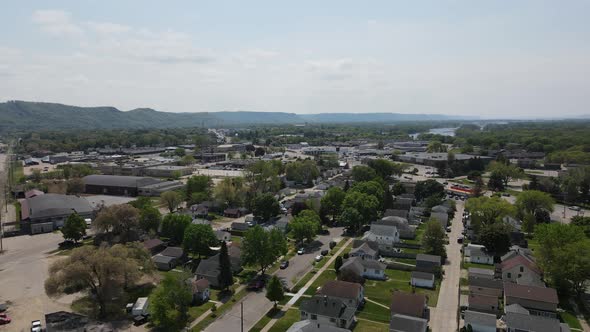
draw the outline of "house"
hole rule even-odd
[[[205,205],[201,204],[197,204],[190,207],[193,217],[198,218],[205,218],[208,216],[209,212],[209,207]]]
[[[384,217],[394,216],[403,218],[408,219],[409,210],[401,210],[391,209],[387,209],[384,213]]]
[[[155,238],[157,239],[153,239],[145,240],[143,243],[144,247],[153,255],[163,250],[166,246],[164,242],[159,239]]]
[[[470,276],[468,280],[469,284],[469,293],[488,296],[493,296],[497,298],[501,297],[503,293],[503,284],[502,280],[496,279],[492,279]]]
[[[557,318],[553,317],[538,316],[530,313],[530,311],[518,304],[514,304],[506,306],[503,320],[505,323],[507,332],[569,332],[571,331],[569,327],[566,323],[561,323]]]
[[[405,218],[397,216],[387,216],[378,221],[373,223],[372,225],[384,225],[395,226],[399,233],[399,237],[406,239],[411,239],[415,238],[416,226],[410,225],[408,220]]]
[[[386,279],[385,269],[386,265],[382,263],[375,260],[367,259],[363,259],[359,257],[353,257],[346,259],[340,269],[340,273],[348,272],[360,278],[361,277],[369,279],[373,279],[382,280]]]
[[[392,296],[392,301],[390,306],[391,316],[398,314],[412,317],[423,318],[428,318],[429,314],[427,303],[427,299],[425,295],[416,293],[410,293],[398,291],[395,291]]]
[[[244,222],[233,222],[231,225],[231,229],[235,231],[237,231],[244,232],[248,230],[250,226]]]
[[[309,320],[317,324],[324,325],[333,326],[341,328],[349,329],[355,320],[355,313],[357,308],[352,306],[348,306],[339,299],[320,295],[315,295],[310,299],[303,301],[299,307],[302,320]]]
[[[436,255],[422,254],[418,254],[416,257],[416,271],[435,273],[441,270],[441,256]]]
[[[557,306],[559,302],[556,290],[552,288],[541,287],[520,285],[509,282],[504,282],[504,305],[518,304],[528,310],[531,315],[542,316],[554,318],[557,316]]]
[[[411,273],[411,277],[410,284],[415,287],[428,288],[432,289],[433,287],[434,289],[435,278],[434,274],[425,272],[414,271]]]
[[[189,279],[192,292],[193,299],[193,303],[201,303],[206,302],[210,299],[210,294],[209,281],[206,279],[198,279],[197,276]]]
[[[94,216],[94,210],[88,201],[84,198],[72,195],[50,194],[43,194],[20,200],[21,206],[21,230],[26,233],[33,234],[44,233],[53,231],[62,227],[65,221],[71,214],[75,213],[84,219],[92,219]]]
[[[537,264],[526,256],[518,254],[501,262],[500,266],[502,273],[502,281],[511,282],[523,285],[538,286],[544,286],[542,279],[542,273]]]
[[[178,247],[169,247],[157,255],[153,256],[152,260],[158,269],[166,271],[171,270],[179,264],[183,262],[186,256],[182,248]]]
[[[493,270],[489,269],[478,268],[470,267],[468,270],[468,277],[470,278],[472,277],[476,278],[489,279],[494,279],[495,274]]]
[[[370,230],[365,233],[362,239],[368,241],[376,242],[379,247],[379,251],[384,255],[390,254],[394,252],[394,244],[399,243],[400,241],[400,235],[397,228],[396,223],[393,219],[397,218],[402,219],[398,217],[386,217],[379,221],[373,222],[370,227]]]
[[[24,195],[25,195],[25,198],[34,198],[32,197],[43,195],[44,193],[43,191],[36,189],[31,189],[33,190],[26,191]]]
[[[289,215],[284,215],[275,222],[275,226],[279,229],[285,233],[287,233],[289,230],[289,224],[293,218],[291,214],[287,214]]]
[[[349,254],[350,257],[359,257],[363,259],[370,259],[375,260],[379,259],[379,255],[378,246],[375,242],[368,242],[364,241],[361,245],[357,247],[353,247]],[[373,247],[372,245],[371,247],[370,243],[374,243]],[[378,247],[375,250],[374,247]]]
[[[467,262],[474,263],[493,265],[494,264],[494,260],[493,256],[487,253],[485,246],[481,245],[473,244],[469,243],[465,248],[465,259]]]
[[[195,271],[195,275],[197,279],[204,279],[208,280],[210,286],[216,288],[220,287],[218,278],[220,273],[220,264],[219,253],[206,259],[202,259],[199,264]],[[238,273],[241,269],[241,262],[239,256],[239,248],[232,246],[228,247],[228,254],[230,257],[230,262],[233,273]]]
[[[445,212],[431,212],[430,217],[431,219],[438,220],[443,228],[446,228],[448,224],[449,217],[447,213]]]
[[[326,324],[321,324],[316,321],[311,320],[307,319],[305,320],[299,321],[292,324],[290,328],[286,332],[350,332],[350,330],[344,328],[340,328],[332,325]]]
[[[402,210],[409,211],[412,206],[414,205],[415,201],[413,198],[396,197],[396,198],[393,205],[393,209],[398,210]]]
[[[428,320],[422,318],[410,316],[399,314],[393,314],[390,319],[390,325],[389,332],[426,332],[428,329]]]
[[[350,307],[357,308],[364,302],[364,287],[360,284],[351,282],[336,280],[330,280],[321,287],[317,293],[319,295],[326,296],[340,300],[348,306]]]
[[[231,233],[227,232],[228,231],[217,230],[215,232],[214,230],[217,239],[221,242],[222,241],[228,242],[231,241]]]
[[[470,293],[468,299],[468,306],[469,310],[488,313],[489,314],[500,315],[499,298],[495,296],[490,296],[479,294],[474,294]]]
[[[464,311],[464,326],[471,326],[473,332],[497,332],[496,323],[496,315],[492,314],[469,310]]]
[[[223,213],[225,217],[234,218],[238,218],[245,214],[243,209],[239,208],[226,208],[223,212]]]

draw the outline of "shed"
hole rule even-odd
[[[434,274],[425,272],[413,271],[411,274],[411,278],[410,282],[412,286],[416,287],[429,288],[434,288],[435,278]]]

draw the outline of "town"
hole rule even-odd
[[[346,140],[346,128],[321,129],[310,124],[283,127],[199,129],[176,144],[112,145],[83,148],[83,138],[70,133],[79,145],[59,146],[60,137],[52,138],[41,133],[26,137],[9,136],[0,147],[4,193],[0,266],[1,331],[65,331],[351,331],[587,331],[587,280],[590,275],[590,218],[587,214],[590,167],[579,161],[533,143],[523,144],[516,132],[511,138],[489,139],[500,130],[493,124],[464,124],[437,135],[437,126],[416,135],[392,134]],[[552,141],[543,130],[531,129],[539,141]],[[574,133],[584,125],[563,123]]]

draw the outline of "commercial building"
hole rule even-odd
[[[184,176],[192,174],[192,168],[188,166],[163,165],[162,165],[158,166],[154,166],[145,168],[144,175],[149,176],[167,178],[172,178],[176,176]]]
[[[147,196],[156,196],[165,191],[177,190],[183,187],[182,183],[178,181],[163,181],[158,179],[146,177],[126,176],[100,175],[90,175],[83,178],[85,186],[85,193],[92,194],[97,194],[121,196],[136,196],[140,195]]]
[[[50,232],[62,227],[65,221],[72,213],[76,213],[85,219],[94,218],[94,211],[92,207],[86,199],[79,197],[70,195],[52,194],[44,194],[21,200],[21,229],[26,233],[34,234]]]

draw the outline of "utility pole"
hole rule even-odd
[[[243,302],[244,301],[240,302],[241,306],[241,332],[244,332],[243,319]]]

